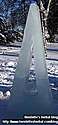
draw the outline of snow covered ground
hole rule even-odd
[[[5,53],[7,52],[10,52],[10,55],[9,53],[7,54],[9,55],[5,54],[1,53],[3,54],[0,54],[0,91],[6,92],[6,91],[11,89],[12,85],[13,85],[14,77],[15,72],[18,59],[18,56],[15,55],[16,52],[16,54],[19,53],[20,49],[16,48],[6,47],[1,47],[0,45],[0,52],[2,52],[3,51]],[[12,56],[13,53],[15,56]],[[4,50],[5,50],[6,51],[4,51]]]
[[[46,47],[47,45],[47,49],[58,49],[58,42],[54,42],[56,43],[47,43]]]
[[[58,60],[58,51],[47,50],[47,59],[56,60]]]

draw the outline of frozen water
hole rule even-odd
[[[17,117],[21,116],[26,113],[31,114],[35,113],[36,114],[38,113],[43,114],[41,113],[46,114],[47,112],[51,112],[50,102],[49,93],[49,87],[47,74],[45,62],[44,48],[43,43],[42,37],[41,30],[39,11],[36,4],[31,4],[28,17],[27,20],[26,26],[25,28],[23,41],[19,57],[18,64],[16,69],[14,85],[12,89],[10,98],[9,103],[7,110],[9,110],[9,114],[12,118],[14,117],[18,118]],[[34,60],[36,60],[32,63],[35,65],[30,71],[30,65],[32,60],[32,56],[31,45],[34,44]],[[32,74],[29,73],[32,71]],[[16,99],[16,104],[15,102]],[[36,106],[36,110],[35,108]],[[36,22],[38,23],[35,23]]]
[[[33,12],[35,12],[36,11],[37,12],[37,9],[35,5],[35,8],[34,7],[32,8],[33,9],[32,15],[30,17],[31,19],[29,25],[30,25],[30,23],[32,23],[32,26],[33,26],[33,23],[34,23],[34,27],[33,27],[34,29],[32,30],[32,28],[31,28],[31,32],[33,32],[35,36],[35,37],[33,36],[32,39],[30,38],[30,39],[28,39],[30,34],[32,36],[32,33],[29,34],[29,31],[30,29],[29,30],[27,29],[27,30],[25,30],[25,32],[28,32],[27,34],[27,37],[26,36],[24,37],[24,40],[26,40],[25,42],[26,42],[26,44],[23,42],[23,46],[21,50],[21,53],[19,57],[19,64],[18,63],[17,70],[18,72],[16,73],[16,77],[15,78],[16,78],[16,81],[14,81],[14,83],[16,82],[16,85],[15,85],[13,93],[12,93],[13,95],[12,95],[14,97],[15,96],[15,100],[18,99],[16,102],[16,105],[18,104],[17,111],[18,111],[18,108],[20,109],[19,111],[21,111],[22,108],[22,111],[26,112],[25,109],[30,113],[30,111],[33,112],[33,110],[37,113],[38,112],[38,108],[39,108],[39,111],[41,113],[41,110],[42,110],[42,112],[45,112],[45,111],[47,112],[46,109],[47,109],[47,107],[50,107],[48,106],[49,105],[49,101],[48,101],[49,100],[47,89],[49,87],[47,86],[47,81],[49,81],[47,80],[47,72],[46,73],[45,56],[44,56],[44,49],[43,48],[42,38],[40,37],[40,39],[39,39],[39,36],[41,36],[42,35],[41,32],[39,32],[39,28],[38,27],[36,27],[36,23],[35,22],[32,22],[32,18],[31,17],[33,16],[33,21],[34,21],[34,17],[36,19],[36,22],[37,22],[38,26],[40,25],[40,23],[38,23],[38,16],[37,16],[37,13],[35,13],[35,15],[33,16]],[[11,79],[13,79],[14,77],[13,75],[15,74],[15,70],[14,67],[16,67],[16,65],[17,63],[16,63],[18,61],[17,59],[18,59],[18,58],[16,59],[16,57],[13,57],[13,56],[9,57],[9,56],[3,55],[3,56],[0,56],[0,58],[2,61],[1,61],[1,65],[0,66],[1,66],[1,69],[3,67],[3,72],[6,72],[5,75],[2,73],[2,75],[1,78],[4,79],[2,80],[3,82],[2,83],[4,83],[4,87],[5,87],[5,83],[8,83],[8,85],[7,86],[9,86],[9,84],[11,83]],[[35,88],[37,87],[35,86],[36,84],[35,83],[37,83],[38,86],[38,91],[39,91],[39,93],[38,96],[36,96],[36,98],[32,96],[30,100],[30,95],[29,98],[26,96],[26,98],[24,98],[25,97],[25,93],[23,94],[23,89],[24,89],[25,85],[23,84],[25,81],[24,81],[25,79],[24,80],[25,76],[27,75],[28,78],[26,82],[26,87],[29,89],[30,92],[31,92],[31,94],[34,93],[35,91],[37,92]],[[49,64],[47,63],[48,66],[47,66],[48,67],[48,70],[51,75],[54,73],[57,73],[56,69],[57,69],[57,65],[54,67],[54,62],[51,62],[51,63],[49,62]],[[33,42],[34,45],[36,46],[34,47],[34,60],[32,60],[31,43]],[[3,94],[1,93],[1,95],[3,97],[3,99],[5,99],[10,96],[10,92],[8,91],[6,93],[5,92]],[[9,54],[9,52],[10,52],[10,55],[13,55],[11,54],[12,53],[12,51],[10,51],[8,52],[8,50],[5,53],[8,53]],[[32,62],[30,60],[32,60],[33,61],[31,67],[30,67],[30,63]],[[10,78],[10,75],[12,76],[11,78],[10,81],[7,79]],[[56,89],[53,87],[52,90],[57,90],[57,88]],[[12,106],[12,100],[10,99],[10,102]],[[28,106],[27,107],[25,106],[26,102]],[[23,102],[21,107],[21,100]],[[12,108],[10,112],[14,110]],[[16,108],[14,108],[16,113]],[[27,40],[29,40],[29,44]],[[14,64],[14,60],[15,60],[15,64]],[[35,64],[34,64],[34,60],[35,60]],[[28,82],[28,86],[27,86],[27,82]],[[19,99],[17,97],[21,97]],[[16,107],[14,103],[14,107]],[[24,105],[24,109],[23,109],[23,105]],[[35,111],[35,107],[36,107],[36,111]],[[31,110],[29,111],[29,107]],[[37,35],[38,32],[40,33]],[[31,11],[30,11],[30,14],[31,14]],[[34,33],[34,31],[37,33]],[[38,43],[38,40],[39,40],[39,43]],[[24,48],[24,45],[25,45],[25,48]],[[13,52],[15,54],[14,50]],[[31,27],[29,26],[29,28]],[[23,52],[22,50],[24,50]],[[26,70],[26,68],[28,69]],[[31,69],[29,70],[29,68]],[[18,104],[18,102],[20,103]],[[48,109],[48,111],[50,110]],[[20,114],[20,112],[18,114]],[[35,17],[36,16],[36,18]],[[41,31],[41,29],[40,30]],[[26,37],[26,39],[25,38]],[[30,45],[28,46],[28,45]],[[38,48],[38,47],[40,47]],[[17,50],[16,51],[17,52]],[[25,53],[25,52],[27,52]],[[36,61],[38,61],[36,62]],[[51,65],[49,66],[49,65]],[[3,76],[3,78],[2,77]],[[1,85],[2,86],[2,84]],[[10,86],[12,86],[10,85]],[[19,96],[18,95],[19,94]],[[31,104],[29,105],[29,104]],[[34,104],[32,105],[32,104]],[[48,104],[46,105],[46,104]],[[12,113],[14,113],[12,112]],[[27,23],[28,24],[28,23]],[[25,35],[26,35],[26,34]],[[36,43],[36,44],[35,44]],[[42,43],[42,44],[41,43]],[[7,49],[7,48],[6,48]],[[29,52],[30,52],[30,53]],[[31,55],[31,56],[30,55]],[[6,57],[6,58],[5,58]],[[27,58],[26,58],[27,57]],[[3,59],[2,59],[3,58]],[[19,67],[18,67],[19,66]],[[36,78],[37,77],[37,78]],[[37,80],[36,80],[37,79]],[[17,87],[17,88],[16,88]],[[21,91],[22,90],[22,91]],[[32,91],[31,91],[32,90]],[[34,90],[35,90],[35,91]],[[42,91],[43,90],[43,91]],[[21,95],[22,94],[22,95]],[[43,95],[43,96],[42,96]],[[14,98],[13,98],[14,99]],[[47,100],[47,101],[46,101]],[[31,105],[31,106],[30,105]],[[29,106],[30,106],[30,107]],[[13,108],[13,107],[12,107]],[[27,109],[28,108],[28,109]],[[10,110],[10,109],[9,109]],[[17,114],[16,114],[17,115]],[[19,115],[18,115],[19,116]],[[14,116],[13,117],[14,117]]]

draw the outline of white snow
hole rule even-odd
[[[11,94],[10,91],[8,91],[5,93],[4,94],[1,90],[0,93],[0,100],[10,99],[9,98]]]
[[[0,35],[1,36],[6,40],[6,38],[1,32]]]

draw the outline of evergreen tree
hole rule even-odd
[[[54,40],[54,35],[57,34],[58,34],[58,0],[51,0],[49,11],[47,19],[47,25],[48,31],[50,35],[50,41],[53,42]]]
[[[4,44],[4,41],[2,41],[3,37],[2,39],[3,34],[6,38],[6,43],[9,44],[11,43],[9,42],[15,42],[15,40],[20,41],[22,40],[21,35],[18,34],[22,31],[16,29],[19,29],[17,27],[21,28],[20,27],[20,26],[25,27],[27,15],[28,13],[30,2],[29,0],[24,0],[26,1],[21,0],[23,1],[17,0],[2,0],[2,2],[0,4],[0,17],[3,16],[2,22],[1,20],[0,23],[0,34],[1,32],[0,36],[1,36],[0,39],[1,42],[0,43]],[[2,37],[1,35],[2,34]]]

